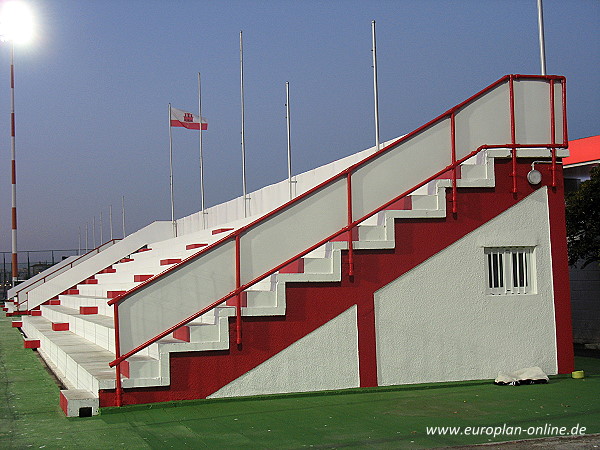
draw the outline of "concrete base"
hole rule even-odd
[[[61,408],[67,417],[88,417],[98,414],[99,400],[92,392],[85,390],[76,389],[72,390],[60,390],[60,404]]]

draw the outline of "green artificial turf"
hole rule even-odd
[[[485,427],[520,426],[525,430],[532,426],[585,426],[587,434],[600,432],[600,359],[576,358],[577,369],[585,369],[586,377],[578,381],[566,376],[551,377],[550,384],[513,387],[496,387],[491,381],[444,383],[297,395],[286,395],[237,399],[205,400],[102,409],[99,416],[88,418],[66,418],[58,406],[59,388],[43,366],[35,351],[23,349],[21,334],[10,326],[11,318],[1,318],[0,326],[0,448],[215,448],[247,447],[264,448],[359,447],[398,448],[424,448],[543,437],[539,435],[457,436],[428,435],[425,427],[440,426]]]

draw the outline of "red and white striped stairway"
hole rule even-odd
[[[105,265],[107,256],[87,268],[84,279],[35,305],[15,324],[23,329],[27,348],[35,348],[62,382],[61,406],[68,416],[94,414],[98,407],[170,400],[370,386],[378,386],[377,323],[373,294],[527,198],[548,195],[550,205],[560,205],[560,198],[551,196],[562,185],[557,159],[565,154],[564,79],[559,77],[507,76],[424,126],[261,217],[244,219],[169,239],[155,239]],[[542,187],[529,185],[524,178],[533,161],[551,162],[537,166],[548,183]],[[328,357],[303,359],[323,346],[335,348]],[[568,354],[559,365],[559,371],[568,367]],[[295,367],[302,367],[302,373],[285,373]],[[336,359],[357,359],[349,365]],[[564,336],[566,324],[556,324]],[[334,335],[349,331],[336,342]]]

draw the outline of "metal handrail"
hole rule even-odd
[[[353,248],[351,232],[358,225],[416,190],[446,173],[451,171],[453,213],[456,213],[457,187],[457,168],[468,159],[486,149],[505,148],[510,149],[513,167],[513,192],[516,192],[516,150],[522,148],[545,148],[551,151],[553,174],[552,185],[556,186],[556,149],[568,147],[566,109],[566,80],[563,76],[506,75],[479,92],[427,123],[302,194],[252,222],[232,232],[228,235],[161,273],[138,285],[107,303],[114,306],[115,336],[116,357],[108,366],[116,368],[117,405],[121,405],[121,393],[120,364],[126,359],[168,335],[174,331],[236,296],[236,343],[241,344],[241,303],[240,294],[253,285],[273,274],[293,261],[300,258],[338,236],[346,233],[348,246],[349,276],[353,276]],[[120,354],[118,307],[128,296],[194,260],[200,257],[205,253],[234,239],[236,246],[236,288],[226,295],[124,354]],[[245,284],[240,284],[240,237],[243,233],[293,205],[302,201],[313,193],[341,178],[347,178],[348,196],[348,224],[343,228]],[[451,120],[451,138],[452,162],[440,171],[360,218],[353,220],[352,209],[351,175],[354,171],[400,144],[437,123],[448,118]],[[509,82],[511,139],[510,143],[493,145],[483,144],[467,155],[457,160],[455,152],[455,116],[458,111],[491,90],[507,81]],[[529,144],[517,144],[515,136],[515,110],[513,81],[520,79],[536,79],[549,81],[550,89],[550,97],[551,143]],[[562,89],[563,127],[562,131],[563,142],[557,144],[555,133],[554,88],[556,82],[560,82]]]

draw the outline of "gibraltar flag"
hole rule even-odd
[[[183,127],[188,129],[197,130],[207,130],[208,124],[205,118],[201,118],[195,114],[183,111],[176,108],[171,107],[171,112],[170,123],[171,127]]]

